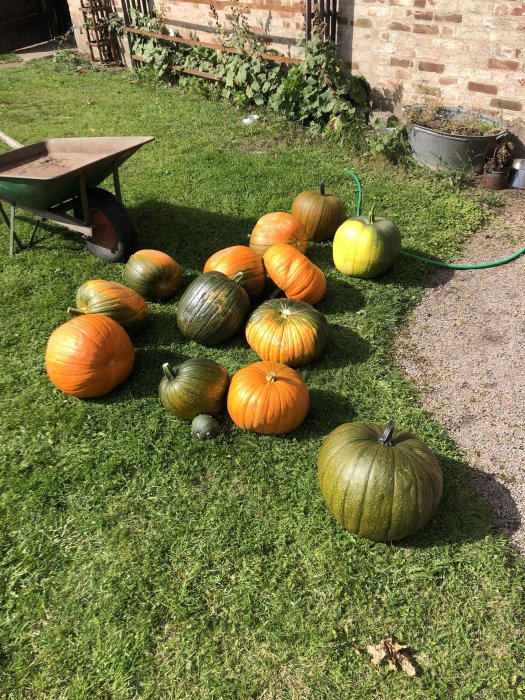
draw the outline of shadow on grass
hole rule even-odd
[[[436,516],[432,522],[415,535],[398,542],[393,542],[392,546],[412,548],[423,548],[477,541],[497,532],[509,536],[520,527],[521,518],[515,502],[507,488],[495,479],[493,475],[466,467],[461,461],[440,455],[436,455],[443,471],[444,485],[443,497]],[[490,500],[494,508],[492,516],[487,493],[491,493]],[[498,513],[505,513],[505,522],[498,517]],[[473,483],[477,485],[475,489]]]
[[[323,354],[319,360],[319,367],[326,368],[330,368],[343,367],[352,364],[359,364],[367,361],[370,355],[370,343],[362,338],[354,331],[342,325],[333,323],[329,323],[329,333],[327,345]]]
[[[161,250],[173,256],[184,269],[202,269],[207,259],[216,251],[234,245],[248,245],[248,237],[256,223],[256,219],[242,219],[235,216],[189,207],[181,207],[162,201],[148,200],[135,207],[130,207],[129,211],[136,227],[140,248],[153,248]]]

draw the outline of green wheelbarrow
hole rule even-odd
[[[0,215],[9,227],[9,254],[14,255],[15,241],[20,249],[32,246],[41,222],[50,221],[80,234],[85,240],[86,246],[91,253],[110,262],[124,262],[137,247],[136,233],[128,211],[122,203],[118,169],[121,164],[146,143],[153,141],[153,137],[95,137],[50,139],[24,147],[0,130],[0,138],[13,150],[0,155]],[[24,246],[15,230],[15,218],[17,207],[35,216],[35,225],[28,244]],[[115,194],[96,186],[112,174]],[[8,204],[9,215],[1,203]]]

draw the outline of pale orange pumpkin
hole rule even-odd
[[[265,215],[260,218],[256,224],[250,236],[249,247],[262,257],[267,249],[271,246],[278,243],[286,243],[296,248],[304,253],[308,246],[308,236],[305,227],[300,221],[290,214],[285,212],[273,212]]]
[[[134,347],[127,333],[121,325],[109,317],[98,314],[89,314],[73,318],[55,329],[48,340],[45,356],[46,369],[50,380],[59,389],[65,393],[83,398],[97,397],[108,393],[128,377],[134,365],[135,357]]]
[[[253,250],[247,246],[237,245],[220,250],[215,253],[206,261],[203,272],[216,271],[220,272],[233,279],[237,273],[242,272],[243,274],[238,284],[246,290],[251,299],[258,297],[264,289],[265,285],[265,272],[263,263],[261,257]]]
[[[328,335],[328,323],[326,317],[311,305],[303,301],[279,298],[265,301],[251,314],[246,326],[246,338],[251,348],[264,360],[277,361],[292,367],[305,364],[318,358],[324,349]]]
[[[274,283],[284,292],[285,296],[291,299],[305,301],[310,304],[314,304],[322,299],[326,291],[326,278],[322,270],[309,260],[303,253],[288,244],[277,244],[272,246],[265,252],[263,260],[268,274]]]
[[[278,362],[260,361],[244,367],[235,374],[231,382],[227,399],[228,413],[235,424],[242,429],[268,435],[287,433],[297,428],[303,421],[309,409],[309,391],[304,381],[294,369]]]

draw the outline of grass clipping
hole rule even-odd
[[[397,670],[401,669],[409,676],[417,676],[417,666],[415,662],[411,657],[409,646],[398,644],[393,638],[389,637],[381,640],[376,646],[368,645],[366,650],[372,657],[371,661],[373,665],[379,665],[386,661],[390,670]]]

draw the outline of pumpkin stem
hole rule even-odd
[[[266,377],[266,381],[269,382],[274,382],[276,377],[276,373],[275,371],[271,371]]]
[[[321,181],[320,186],[320,192],[321,196],[325,196],[326,192],[325,191],[325,185],[323,181]]]
[[[369,213],[368,222],[366,223],[371,224],[372,224],[375,222],[374,211],[376,204],[377,203],[374,203]]]
[[[164,363],[162,366],[162,369],[166,378],[170,381],[172,381],[176,376],[178,372],[178,369],[173,367],[168,363]]]
[[[269,298],[270,300],[276,298],[278,295],[283,293],[281,289],[278,287],[276,287],[272,293]]]
[[[394,429],[394,421],[390,421],[387,425],[384,432],[383,436],[378,441],[386,446],[391,447],[393,446],[392,436]]]
[[[238,284],[240,282],[244,275],[244,272],[242,271],[238,271],[232,278],[233,281]]]
[[[86,312],[80,309],[79,309],[72,307],[68,307],[67,309],[67,313],[71,315],[76,316],[84,315]]]

